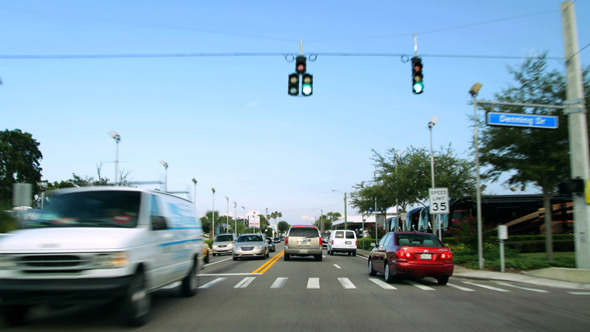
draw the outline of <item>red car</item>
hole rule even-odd
[[[371,252],[368,259],[368,267],[369,275],[374,276],[378,273],[383,273],[387,282],[392,282],[395,276],[433,277],[437,280],[439,285],[446,285],[450,277],[453,273],[454,267],[451,250],[447,247],[434,235],[429,233],[415,232],[388,232],[381,240],[377,246]]]

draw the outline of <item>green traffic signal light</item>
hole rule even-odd
[[[303,74],[302,81],[302,95],[305,96],[309,96],[313,94],[313,75],[309,74]]]
[[[423,76],[422,69],[423,71],[423,65],[421,61],[421,58],[417,57],[413,57],[412,59],[411,57],[412,67],[412,89],[414,94],[420,94],[422,93],[424,89]]]

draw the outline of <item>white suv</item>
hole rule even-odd
[[[333,230],[330,234],[327,247],[328,254],[332,255],[336,252],[343,252],[348,253],[348,255],[356,256],[357,246],[357,242],[356,233],[351,230]]]

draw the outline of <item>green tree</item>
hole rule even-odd
[[[9,202],[12,200],[13,184],[18,182],[23,183],[29,183],[33,185],[33,194],[39,193],[38,183],[41,179],[41,172],[40,161],[42,158],[42,154],[39,149],[40,143],[33,139],[32,135],[28,133],[24,133],[18,128],[13,130],[8,130],[0,131],[0,201]]]
[[[373,180],[361,183],[355,186],[355,191],[352,196],[352,205],[361,211],[374,210],[376,204],[379,213],[385,214],[387,208],[393,206],[400,206],[404,212],[407,206],[417,204],[428,205],[429,189],[432,185],[431,176],[431,162],[430,151],[424,148],[409,147],[402,155],[395,149],[388,150],[384,156],[374,151],[373,159],[376,172]],[[474,163],[457,155],[450,145],[434,152],[435,174],[435,186],[440,187],[448,187],[450,197],[460,197],[473,194],[475,186],[475,180],[473,176]]]
[[[331,222],[328,218],[327,215],[322,215],[317,219],[315,220],[314,225],[316,227],[322,232],[323,231],[325,232],[331,228]],[[322,223],[324,227],[322,229]]]
[[[277,224],[277,228],[279,233],[281,234],[285,234],[289,229],[292,226],[285,221],[279,221]]]
[[[219,230],[220,221],[221,223],[219,212],[217,211],[212,212],[212,210],[208,210],[205,214],[205,215],[200,218],[204,233],[209,233],[210,238],[213,239],[211,235],[212,235],[213,228],[212,230],[213,219],[214,220],[215,228]],[[217,235],[217,233],[214,234]]]
[[[480,125],[480,161],[482,166],[488,166],[481,178],[496,181],[507,172],[513,172],[506,182],[510,186],[526,186],[532,184],[541,188],[543,194],[545,211],[551,211],[551,200],[559,183],[569,179],[571,172],[569,154],[568,122],[563,110],[552,110],[537,107],[499,106],[497,110],[507,113],[546,115],[550,113],[559,117],[559,128],[550,130],[516,127],[493,127]],[[495,94],[495,100],[506,102],[534,104],[562,105],[566,98],[566,79],[559,71],[549,71],[547,67],[546,56],[541,57],[527,59],[517,68],[508,67],[508,71],[512,74],[515,84]],[[552,213],[545,213],[545,219],[547,259],[553,261],[552,221]],[[588,67],[583,74],[586,106],[589,101],[589,92]],[[487,111],[491,111],[493,106],[479,106]]]

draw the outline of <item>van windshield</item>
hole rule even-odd
[[[133,228],[137,226],[140,204],[140,199],[141,193],[132,191],[116,191],[88,191],[58,194],[52,197],[42,210],[33,210],[27,215],[22,218],[22,228],[67,227],[103,227],[126,228]]]

